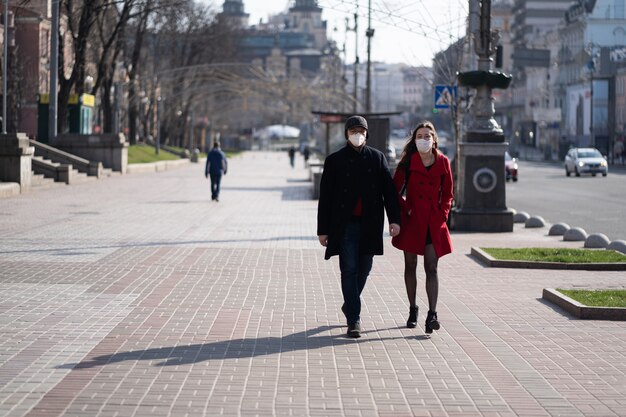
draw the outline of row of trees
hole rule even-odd
[[[276,75],[258,66],[243,62],[238,47],[246,29],[232,25],[209,6],[190,0],[60,0],[61,19],[59,35],[59,53],[58,132],[67,131],[68,100],[70,95],[87,93],[96,96],[99,123],[105,133],[114,132],[119,126],[120,112],[131,143],[146,136],[157,136],[157,130],[173,144],[181,145],[193,124],[193,116],[211,115],[211,121],[217,125],[226,125],[239,118],[242,112],[267,120],[308,118],[313,107],[329,102],[338,110],[349,105],[341,80],[312,74]],[[342,71],[330,61],[324,64],[337,74]],[[38,0],[22,0],[24,8]]]
[[[236,61],[236,45],[239,33],[224,22],[216,18],[216,14],[207,6],[200,5],[191,0],[92,0],[88,1],[60,0],[64,29],[59,32],[59,44],[64,46],[59,55],[59,97],[58,109],[59,131],[64,131],[67,118],[67,104],[70,94],[88,93],[98,97],[103,132],[113,132],[116,115],[114,87],[125,86],[125,92],[129,137],[133,143],[138,135],[138,124],[142,123],[148,128],[162,89],[172,90],[183,87],[190,92],[185,101],[179,100],[176,110],[186,117],[198,84],[197,73],[190,70],[180,70],[166,80],[169,85],[163,85],[159,75],[175,68],[192,68],[197,65]]]

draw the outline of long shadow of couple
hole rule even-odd
[[[366,342],[392,340],[411,338],[416,339],[426,339],[426,336],[379,337],[375,338],[347,339],[344,333],[324,335],[319,336],[320,333],[332,330],[344,326],[319,326],[319,327],[281,337],[246,338],[197,344],[164,347],[122,352],[89,358],[77,364],[73,363],[61,365],[57,368],[73,368],[77,369],[97,367],[125,361],[160,360],[155,366],[170,366],[190,364],[210,360],[219,360],[241,358],[248,358],[279,353],[284,353],[302,350],[309,350],[327,347]],[[373,330],[363,333],[364,335],[382,330]],[[400,328],[392,328],[387,330],[394,330]]]

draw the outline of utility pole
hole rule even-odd
[[[371,105],[371,39],[374,35],[374,29],[371,28],[371,0],[368,0],[368,27],[366,32],[367,40],[367,67],[366,90],[366,113],[371,113],[372,110]]]
[[[353,108],[353,112],[355,115],[358,111],[358,68],[359,64],[358,45],[358,3],[356,6],[356,11],[354,14],[354,27],[350,28],[348,24],[348,20],[346,17],[346,31],[355,31],[355,52],[354,73]]]
[[[49,103],[48,138],[48,142],[51,143],[57,136],[57,121],[58,83],[58,61],[59,47],[58,43],[59,31],[59,0],[51,0],[52,11],[51,33],[50,70],[50,80]]]
[[[588,45],[590,60],[588,64],[590,80],[590,123],[589,128],[590,146],[595,147],[594,124],[593,126],[594,112],[594,73],[595,69],[594,54],[594,48],[595,44],[591,43]]]

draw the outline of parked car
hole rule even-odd
[[[512,158],[508,151],[506,151],[504,159],[505,163],[505,178],[507,182],[511,180],[514,182],[518,182],[518,162],[517,158]]]
[[[570,176],[573,171],[577,177],[584,173],[589,173],[593,176],[599,173],[606,177],[608,173],[608,164],[606,159],[596,148],[572,148],[567,153],[564,160],[564,165],[566,176]]]

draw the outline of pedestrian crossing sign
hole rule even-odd
[[[457,96],[457,86],[440,85],[436,85],[435,87],[434,108],[438,109],[442,109],[449,108],[453,101]]]

